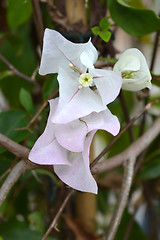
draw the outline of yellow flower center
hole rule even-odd
[[[124,71],[120,74],[122,74],[122,78],[124,78],[128,79],[132,78],[137,75],[136,71]]]
[[[93,77],[88,73],[84,73],[80,75],[79,80],[80,85],[79,88],[81,89],[83,87],[88,87],[92,85],[93,81]]]

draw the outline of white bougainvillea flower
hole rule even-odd
[[[89,152],[90,146],[93,136],[96,133],[93,131],[87,136],[84,141],[84,148],[83,152],[76,153],[68,150],[62,147],[57,141],[55,136],[54,129],[55,124],[51,123],[51,116],[57,105],[57,100],[51,100],[50,103],[51,109],[47,123],[46,127],[43,133],[38,139],[30,152],[29,156],[29,160],[35,163],[40,164],[50,165],[54,165],[54,170],[57,175],[64,183],[77,190],[87,192],[97,193],[97,185],[90,171],[89,162]],[[78,142],[78,136],[77,139]]]
[[[55,123],[67,123],[81,117],[88,115],[93,112],[98,112],[102,111],[106,109],[106,105],[110,103],[115,100],[119,93],[122,83],[122,79],[120,75],[115,72],[107,70],[95,69],[89,69],[89,73],[84,73],[82,74],[78,73],[71,69],[68,70],[60,68],[59,71],[58,78],[60,89],[60,97],[57,109],[51,120]]]
[[[70,163],[70,167],[69,165],[62,165],[64,166],[58,165],[54,165],[54,170],[58,177],[65,183],[75,189],[81,191],[85,192],[89,192],[97,194],[98,189],[97,184],[90,171],[89,151],[92,139],[95,133],[95,131],[91,131],[85,139],[84,144],[84,148],[83,152],[75,153],[66,150],[68,154],[68,159]]]
[[[123,52],[119,59],[114,66],[113,70],[117,72],[121,72],[123,80],[122,86],[122,90],[123,89],[131,91],[137,91],[141,90],[145,88],[151,88],[151,75],[145,58],[143,54],[139,50],[135,48],[131,48]]]
[[[63,165],[70,165],[66,154],[67,154],[65,149],[61,146],[60,146],[55,137],[54,129],[54,125],[51,121],[51,117],[55,111],[58,100],[59,99],[55,99],[50,106],[50,112],[47,123],[46,127],[43,133],[38,139],[34,145],[32,149],[29,154],[29,159],[35,163],[39,164],[50,165],[58,164]]]
[[[95,69],[93,65],[97,59],[98,54],[97,51],[93,45],[90,40],[86,43],[80,44],[76,44],[71,42],[67,40],[59,33],[53,30],[46,29],[44,37],[44,43],[41,62],[39,73],[43,75],[49,73],[53,73],[58,72],[58,78],[60,90],[60,98],[58,106],[56,111],[52,119],[53,123],[61,123],[63,124],[85,116],[93,112],[98,112],[102,111],[106,109],[106,105],[113,101],[119,93],[121,86],[122,82],[122,78],[120,73],[106,70]]]
[[[110,112],[108,108],[107,109],[98,113],[95,112],[88,115],[82,118],[78,119],[75,120],[66,124],[55,124],[54,131],[55,129],[55,134],[56,138],[60,145],[69,150],[73,152],[82,152],[84,149],[84,142],[87,135],[90,131],[101,129],[106,131],[110,133],[115,136],[116,135],[117,135],[120,129],[120,124],[116,116],[115,116]]]
[[[103,129],[115,135],[119,132],[120,125],[116,116],[112,115],[108,109],[102,112],[98,113],[93,113],[89,115],[82,119],[78,119],[74,121],[67,124],[55,124],[51,122],[51,117],[57,107],[58,99],[49,100],[50,104],[50,112],[47,124],[45,129],[43,133],[36,142],[31,151],[29,155],[29,159],[33,162],[39,164],[43,164],[54,165],[54,170],[60,179],[68,185],[78,190],[83,191],[97,193],[97,185],[90,171],[89,164],[89,151],[91,142],[94,135],[97,129]]]
[[[80,43],[76,44],[69,41],[65,38],[58,32],[54,30],[48,29],[46,29],[44,35],[43,44],[43,48],[40,67],[39,72],[41,75],[45,75],[51,73],[56,73],[59,71],[59,67],[63,68],[67,68],[70,63],[71,65],[79,67],[78,71],[85,72],[86,68],[93,68],[93,64],[97,61],[98,55],[96,48],[93,45],[90,40],[86,43]]]

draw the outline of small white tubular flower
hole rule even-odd
[[[114,66],[113,71],[120,72],[121,72],[122,77],[123,81],[122,85],[122,89],[130,91],[137,91],[141,90],[145,88],[151,88],[151,75],[145,58],[143,54],[139,50],[135,48],[131,48],[122,53],[122,54],[117,62]]]

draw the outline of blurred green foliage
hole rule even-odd
[[[111,16],[115,23],[128,33],[133,36],[139,37],[160,30],[160,18],[156,15],[154,11],[147,9],[139,9],[136,0],[134,5],[137,7],[132,7],[132,6],[126,3],[126,1],[122,0],[108,0],[108,5]]]
[[[31,0],[4,0],[7,6],[5,10],[5,15],[1,25],[0,36],[0,53],[19,71],[29,77],[34,77],[36,82],[40,85],[41,89],[40,91],[31,83],[17,76],[0,60],[0,88],[10,108],[0,111],[0,132],[18,143],[31,148],[44,129],[46,124],[49,110],[48,104],[31,127],[27,130],[21,129],[27,126],[34,115],[45,101],[58,89],[57,74],[48,75],[43,77],[38,74],[38,68],[40,61],[40,48],[33,18],[34,13]],[[0,208],[0,240],[38,240],[42,238],[52,219],[54,214],[53,208],[58,202],[57,195],[60,191],[62,183],[52,173],[44,169],[39,169],[34,171],[26,172],[14,186],[9,195]],[[120,0],[108,0],[108,6],[111,16],[102,18],[96,26],[92,28],[93,34],[100,37],[104,42],[109,42],[111,35],[110,28],[112,27],[110,22],[114,22],[125,31],[132,36],[142,36],[160,30],[160,20],[152,10],[146,9],[144,4],[139,0],[134,1]],[[147,149],[143,163],[133,185],[132,193],[142,185],[142,181],[155,180],[159,179],[160,175],[160,149],[159,139],[155,139],[157,140]],[[8,173],[13,167],[17,161],[17,157],[0,147],[0,183],[3,183]],[[112,214],[115,206],[108,204],[110,194],[118,191],[107,188],[99,187],[98,202],[97,211],[100,211],[104,217]],[[128,147],[131,143],[128,132],[126,132],[114,145],[107,154],[108,157],[114,156]],[[126,122],[120,101],[117,99],[108,106],[112,113],[117,116],[121,124],[121,130],[126,124]],[[123,91],[124,98],[130,115],[132,115],[136,104],[141,104],[143,100],[138,103],[136,93],[127,92]],[[129,221],[133,217],[126,211],[124,215],[115,240],[123,239]],[[133,240],[137,239],[146,240],[147,238],[145,234],[137,223],[134,220],[129,240]],[[53,24],[44,1],[39,3],[45,27],[56,28]],[[132,128],[133,132],[135,138],[139,137],[140,125],[141,121],[137,121]],[[99,133],[107,145],[114,137],[109,134],[104,134],[101,132]],[[104,63],[115,63],[117,59],[104,56],[99,59]],[[101,226],[97,224],[97,229],[106,232],[106,226]],[[151,112],[148,116],[152,122],[156,116]],[[160,86],[160,82],[153,80],[154,85]],[[47,240],[55,240],[59,238],[48,237]],[[122,173],[122,169],[118,169],[118,173]],[[147,123],[144,128],[149,128]],[[160,110],[160,105],[157,104],[158,109]],[[159,78],[160,75],[154,75]],[[149,101],[153,98],[148,98]],[[109,173],[104,173],[104,176]],[[99,1],[104,3],[106,1]],[[72,212],[74,203],[72,206]]]

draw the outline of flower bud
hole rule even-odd
[[[146,60],[144,56],[139,50],[135,48],[131,48],[123,52],[119,59],[114,66],[113,71],[117,71],[121,72],[122,77],[123,81],[122,85],[122,89],[130,91],[137,91],[141,90],[145,88],[151,88],[151,76]]]

